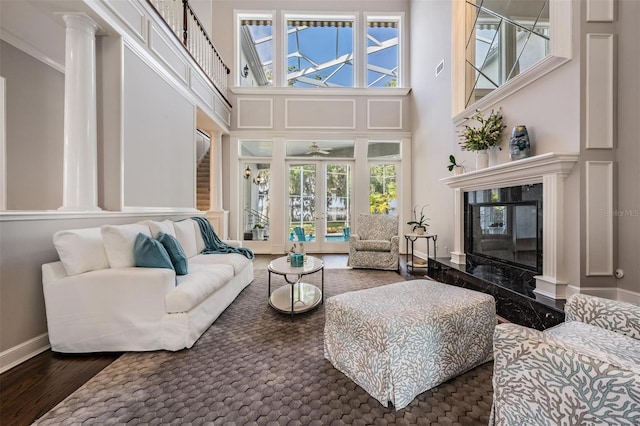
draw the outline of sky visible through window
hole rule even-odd
[[[287,52],[285,85],[297,87],[354,87],[356,79],[354,73],[354,29],[352,21],[335,21],[331,25],[319,24],[320,21],[307,21],[307,25],[302,25],[298,22],[289,20],[287,28],[286,47]],[[398,87],[399,56],[398,43],[398,22],[370,21],[367,26],[366,43],[367,57],[366,87]],[[261,62],[268,81],[273,84],[273,28],[270,20],[268,25],[262,24],[245,24],[251,35],[256,52]]]

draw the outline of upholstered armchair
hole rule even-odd
[[[494,371],[493,384],[494,392],[491,425],[579,425],[592,424],[615,425],[640,425],[640,306],[586,295],[576,294],[569,298],[565,306],[566,322],[543,332],[512,324],[499,324],[494,331]]]
[[[391,270],[398,270],[399,246],[399,221],[398,216],[394,215],[372,214],[361,214],[357,219],[357,233],[351,233],[349,240],[349,256],[348,265],[354,268],[365,268]]]

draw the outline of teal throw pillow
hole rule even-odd
[[[138,233],[134,247],[135,266],[139,267],[158,268],[163,268],[174,269],[167,251],[161,243],[142,233]]]
[[[163,246],[166,250],[177,275],[186,275],[188,272],[188,267],[187,257],[177,238],[169,234],[165,234],[164,232],[159,232],[157,239]]]

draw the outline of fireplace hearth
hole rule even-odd
[[[534,293],[535,285],[534,273],[528,270],[507,265],[477,256],[468,255],[466,263],[462,265],[453,263],[447,258],[429,258],[428,276],[441,282],[490,294],[495,298],[497,314],[510,322],[541,330],[554,326],[564,321],[564,300],[556,300]]]

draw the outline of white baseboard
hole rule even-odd
[[[43,334],[4,351],[0,353],[0,373],[2,373],[41,353],[50,348],[48,333]]]
[[[618,296],[617,300],[625,302],[632,303],[638,305],[640,305],[640,293],[622,289],[618,289]]]
[[[567,297],[575,293],[586,294],[603,298],[625,302],[640,305],[640,293],[613,287],[582,287],[570,286]]]

